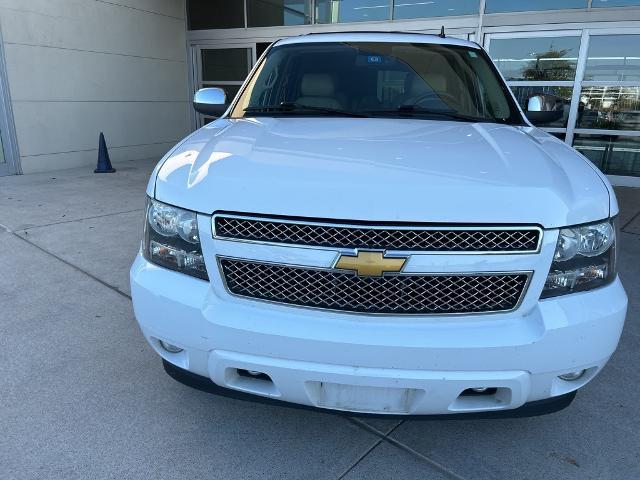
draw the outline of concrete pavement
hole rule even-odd
[[[128,269],[138,247],[142,227],[145,186],[153,161],[119,164],[116,175],[96,175],[85,169],[0,179],[0,360],[3,364],[0,389],[0,479],[204,478],[245,479],[249,478],[338,479],[378,478],[469,479],[632,479],[640,477],[640,357],[636,354],[640,331],[637,322],[640,310],[640,189],[618,189],[621,204],[620,273],[631,300],[627,323],[619,349],[601,375],[583,389],[569,409],[546,417],[506,420],[363,420],[222,398],[192,390],[172,380],[163,371],[158,357],[146,344],[135,323],[129,298]]]

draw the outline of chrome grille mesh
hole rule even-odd
[[[528,276],[523,273],[506,274],[466,275],[462,274],[442,275],[425,274],[415,275],[395,275],[379,277],[360,277],[355,274],[332,270],[324,270],[232,259],[219,259],[228,291],[236,295],[288,304],[353,312],[385,314],[445,314],[508,311],[516,308],[527,284]]]
[[[449,251],[454,252],[525,252],[537,250],[540,238],[540,230],[533,228],[477,228],[471,227],[462,229],[413,227],[405,228],[390,226],[377,227],[314,223],[304,221],[296,222],[217,215],[215,219],[215,235],[224,238],[274,243],[341,248],[350,248],[437,252]]]

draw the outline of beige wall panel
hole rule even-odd
[[[177,60],[184,60],[185,56],[186,27],[184,19],[174,18],[93,0],[0,0],[0,18],[5,44],[15,43],[102,52]]]
[[[96,149],[87,151],[55,154],[48,154],[31,157],[24,157],[22,160],[23,169],[25,174],[72,168],[85,167],[89,174],[96,168],[98,151]],[[164,155],[175,144],[171,143],[129,147],[111,148],[109,150],[110,157],[116,169],[126,167],[130,161],[149,159],[155,159],[160,160]]]
[[[176,141],[187,135],[187,121],[190,104],[183,102],[160,103],[114,102],[14,102],[14,114],[20,152],[22,157],[52,153],[78,151],[97,148],[98,136],[101,131],[105,134],[109,146],[127,146]]]
[[[39,101],[43,100],[56,101],[186,101],[188,96],[188,76],[186,62],[180,62],[113,55],[98,54],[87,52],[36,47],[21,45],[5,45],[5,57],[9,65],[8,74],[11,86],[12,100],[17,101]]]
[[[145,11],[152,12],[163,15],[180,18],[184,18],[185,14],[185,8],[184,1],[180,0],[96,0],[107,3],[120,5]]]
[[[99,133],[104,131],[113,161],[160,157],[176,142],[188,133],[192,112],[188,90],[188,72],[184,0],[0,0],[0,26],[3,34],[8,78],[23,173],[95,165]]]

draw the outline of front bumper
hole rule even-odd
[[[206,282],[164,269],[149,263],[139,255],[131,268],[131,284],[135,315],[147,340],[166,361],[180,368],[209,378],[219,386],[274,399],[316,407],[367,413],[425,415],[493,411],[515,409],[527,403],[567,394],[584,385],[600,371],[617,346],[626,314],[627,298],[619,280],[601,289],[535,302],[526,308],[503,314],[444,317],[408,317],[356,315],[306,309],[235,298],[228,294],[217,280]],[[560,380],[557,375],[582,369],[588,370],[581,379],[570,382]],[[493,388],[491,395],[461,395],[467,388]],[[185,349],[179,353],[169,353],[160,346],[160,339]],[[270,378],[244,376],[244,370],[262,372]]]

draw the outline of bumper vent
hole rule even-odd
[[[537,252],[542,230],[532,227],[428,227],[388,225],[384,226],[362,226],[337,223],[327,224],[317,222],[296,220],[280,220],[224,215],[214,216],[215,234],[218,238],[260,242],[335,248],[352,248],[431,252],[518,253]]]
[[[379,277],[359,277],[353,273],[222,258],[220,264],[227,288],[231,293],[239,296],[293,305],[371,314],[413,314],[417,315],[503,312],[515,309],[523,296],[529,277],[528,273],[495,274],[450,274],[444,275],[424,274],[414,275],[402,274]]]

